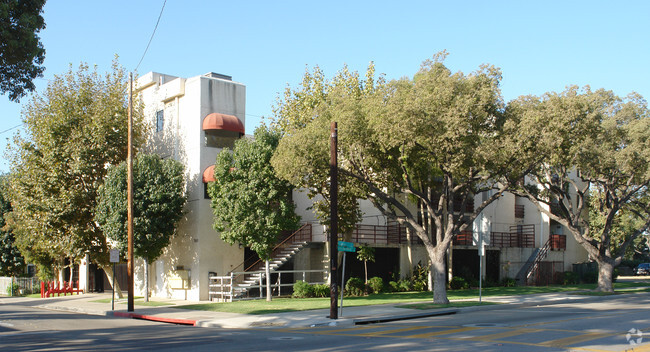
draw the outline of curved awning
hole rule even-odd
[[[217,113],[211,113],[205,117],[202,124],[202,128],[204,131],[209,130],[224,130],[236,132],[243,134],[245,134],[245,129],[243,124],[236,116]]]
[[[214,176],[214,171],[215,165],[212,165],[208,167],[203,171],[202,178],[203,183],[206,183],[213,182],[216,180]]]

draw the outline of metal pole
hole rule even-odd
[[[115,262],[114,264],[113,262],[112,284],[113,282],[112,295],[112,310],[114,310],[115,291]]]
[[[347,252],[343,252],[343,253],[342,274],[340,300],[339,312],[339,316],[342,317],[343,316],[342,312],[343,306],[344,286],[345,278],[345,272],[346,256]]]
[[[127,312],[134,312],[134,264],[133,241],[133,149],[132,140],[133,96],[133,77],[131,72],[129,75],[129,88],[128,111],[128,135],[127,158],[127,228],[128,242],[127,275],[128,297]]]
[[[338,184],[337,141],[337,123],[332,121],[331,126],[330,161],[330,248],[330,319],[338,319],[337,304],[337,271],[338,251],[337,247],[338,239]]]
[[[482,277],[483,263],[484,253],[483,238],[483,234],[482,227],[479,232],[479,303],[482,303]]]

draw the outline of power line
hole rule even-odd
[[[153,32],[140,60],[134,71],[137,71],[147,52],[156,32],[158,26],[164,10],[166,4],[166,0],[165,0],[162,7]]]
[[[0,134],[3,134],[12,130],[20,127],[24,125],[22,123],[20,124],[15,126],[7,129],[3,131],[0,131]]]

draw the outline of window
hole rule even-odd
[[[156,113],[156,132],[160,132],[163,130],[164,126],[164,110],[158,110]]]
[[[204,199],[211,199],[210,195],[209,194],[208,187],[208,183],[204,183]]]

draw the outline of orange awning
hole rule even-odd
[[[216,180],[214,176],[214,171],[215,165],[211,165],[204,170],[202,176],[203,183],[213,182]]]
[[[209,130],[224,130],[236,132],[243,134],[245,134],[245,129],[243,124],[236,116],[217,113],[211,113],[204,118],[203,122],[202,127],[204,131]]]

